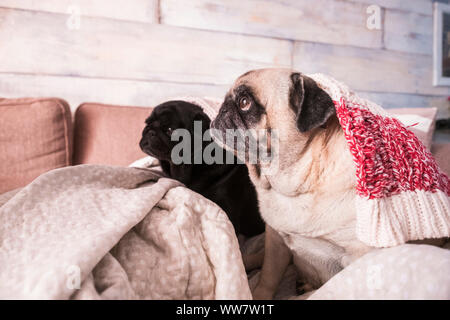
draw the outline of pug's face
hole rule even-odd
[[[334,104],[330,96],[316,84],[314,80],[304,75],[288,69],[261,69],[248,72],[238,78],[227,94],[217,116],[210,126],[217,131],[214,139],[224,142],[227,129],[235,130],[240,129],[245,130],[254,129],[277,130],[281,148],[284,144],[285,150],[280,149],[280,153],[284,152],[289,153],[289,144],[306,142],[310,133],[325,124],[335,112]],[[226,146],[231,149],[235,148],[235,144]],[[217,137],[217,132],[221,133],[222,137]]]
[[[171,153],[174,146],[180,142],[171,140],[172,132],[178,129],[187,129],[193,138],[194,125],[194,121],[202,121],[202,130],[208,130],[210,123],[210,119],[199,106],[183,101],[169,101],[155,107],[151,114],[146,120],[146,125],[142,133],[142,137],[140,143],[140,147],[143,152],[160,160],[165,160],[171,162]]]

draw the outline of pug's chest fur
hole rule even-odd
[[[332,197],[317,199],[315,194],[308,193],[295,196],[287,196],[278,192],[273,189],[260,189],[258,191],[261,213],[265,221],[274,228],[280,232],[298,234],[310,237],[324,237],[329,236],[336,232],[338,233],[341,228],[354,220],[355,216],[355,211],[350,204],[352,199],[352,194],[341,194],[340,197]]]
[[[319,188],[313,191],[290,195],[279,192],[274,188],[257,187],[260,211],[264,221],[281,234],[286,239],[293,239],[297,237],[322,239],[336,246],[336,250],[343,251],[347,256],[357,257],[367,252],[370,248],[356,238],[356,211],[355,202],[356,192],[352,185],[344,186],[338,177],[334,185],[329,183],[327,188]]]

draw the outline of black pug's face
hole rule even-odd
[[[202,128],[203,132],[209,128],[210,120],[206,114],[202,110],[199,106],[183,101],[169,101],[155,107],[152,113],[146,120],[146,125],[143,131],[140,146],[143,152],[160,160],[171,161],[171,154],[173,147],[179,143],[179,141],[171,141],[171,134],[177,129],[187,129],[191,134],[193,140],[194,121],[202,121]]]

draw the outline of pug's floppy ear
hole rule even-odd
[[[330,117],[335,113],[335,109],[334,104],[330,96],[316,84],[316,82],[312,79],[299,73],[291,73],[292,86],[289,95],[290,106],[296,114],[296,125],[300,132],[305,132],[325,124]]]

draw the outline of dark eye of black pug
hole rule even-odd
[[[174,130],[170,127],[169,126],[166,130],[166,134],[169,136],[171,136],[173,131]]]
[[[247,111],[251,108],[252,104],[252,102],[250,98],[246,95],[245,95],[239,98],[239,108],[243,111]]]

